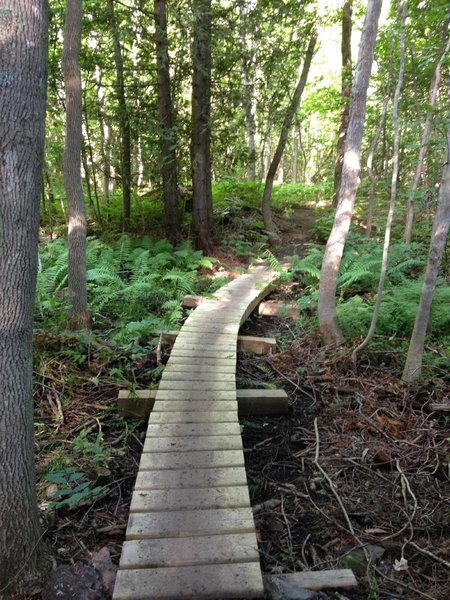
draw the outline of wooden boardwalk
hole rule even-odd
[[[217,292],[214,299],[202,302],[188,318],[176,339],[169,361],[164,371],[149,422],[146,439],[131,504],[129,520],[114,592],[113,600],[194,599],[260,598],[264,596],[252,511],[250,506],[236,398],[236,353],[238,332],[241,324],[270,289],[277,275],[262,267],[256,267],[250,273],[235,280]]]

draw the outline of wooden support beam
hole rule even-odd
[[[238,412],[240,417],[254,416],[277,415],[288,413],[288,396],[284,390],[275,389],[251,389],[249,390],[237,390]],[[147,418],[154,407],[157,390],[137,390],[135,391],[121,390],[118,397],[118,409],[119,415],[123,417],[142,418]],[[181,404],[180,400],[180,410],[185,410],[185,403]]]
[[[274,338],[250,336],[238,336],[237,341],[237,348],[239,352],[243,352],[252,353],[258,355],[264,355],[277,351],[277,343]],[[161,332],[161,347],[172,347],[179,334],[180,331],[172,330]],[[208,344],[208,337],[203,335],[203,340],[205,344]],[[216,343],[216,339],[212,339],[211,343]]]
[[[289,318],[294,320],[298,319],[300,315],[300,311],[297,303],[284,303],[279,301],[275,301],[266,301],[259,304],[258,310],[258,314],[262,316],[275,316],[281,318]]]
[[[306,571],[276,575],[266,575],[264,578],[266,591],[271,598],[285,596],[294,597],[295,591],[299,592],[306,589],[316,591],[327,588],[353,588],[358,586],[357,581],[351,569],[341,569],[337,570]]]
[[[450,412],[450,404],[446,403],[431,403],[429,408],[433,411],[438,412]]]

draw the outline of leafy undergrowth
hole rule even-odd
[[[359,588],[336,595],[330,591],[321,597],[357,600],[392,598],[444,600],[448,599],[450,513],[449,422],[448,413],[433,412],[430,404],[448,401],[450,390],[448,382],[435,378],[432,386],[410,389],[400,383],[401,364],[393,360],[389,367],[366,362],[355,374],[348,354],[326,352],[318,347],[315,337],[311,335],[289,345],[285,351],[260,359],[243,357],[239,364],[240,376],[247,380],[264,380],[286,389],[290,399],[290,416],[274,418],[252,418],[244,421],[243,435],[248,478],[259,538],[262,566],[271,573],[342,568],[352,568],[358,578]],[[273,321],[269,327],[257,319],[246,328],[249,333],[286,335],[285,324]]]

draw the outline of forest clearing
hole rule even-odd
[[[66,0],[7,0],[0,13],[0,600],[149,600],[153,598],[244,598],[332,600],[450,599],[450,264],[447,245],[450,221],[449,104],[450,3],[443,0],[237,0],[153,0]],[[200,522],[219,501],[206,502],[215,485],[186,486],[180,464],[195,477],[206,470],[208,478],[225,465],[186,463],[189,452],[198,459],[232,460],[230,473],[249,497],[229,507],[243,516],[245,548],[240,548],[235,526],[213,527],[197,557],[190,546],[197,534],[182,521],[195,511]],[[199,501],[180,516],[165,505],[169,489],[145,487],[152,517],[166,509],[169,526],[160,557],[150,529],[133,533],[139,473],[153,451],[172,478],[181,473],[173,488],[184,503]],[[121,554],[131,541],[143,538],[151,549],[142,570],[157,569],[169,586],[143,588]],[[159,400],[189,404],[167,426]],[[230,566],[233,580],[223,586],[208,575],[217,566]],[[171,464],[158,436],[168,431],[183,432],[191,433],[174,433]],[[196,587],[174,587],[176,577],[192,568]],[[264,576],[264,593],[245,578],[253,567]],[[194,447],[203,434],[224,446]],[[131,583],[113,588],[119,566]],[[256,277],[242,298],[232,291]],[[185,357],[171,381],[170,371],[177,356]],[[187,564],[177,564],[177,550],[191,555]],[[220,406],[221,395],[234,403],[231,411]],[[257,280],[258,268],[273,281]]]

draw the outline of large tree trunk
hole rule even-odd
[[[2,13],[0,39],[0,115],[0,388],[0,596],[4,599],[20,596],[31,597],[30,589],[26,592],[28,582],[37,575],[39,560],[43,558],[35,486],[32,375],[32,331],[37,263],[39,204],[42,183],[47,69],[47,46],[48,24],[47,4],[45,0],[12,0]]]
[[[64,45],[62,57],[62,68],[64,79],[66,106],[66,130],[64,154],[64,180],[69,212],[68,243],[68,285],[70,309],[69,318],[70,326],[74,328],[81,328],[89,326],[89,320],[87,300],[86,263],[86,242],[87,228],[81,176],[82,124],[82,99],[81,76],[79,61],[81,42],[82,14],[82,0],[67,0],[64,36]]]
[[[213,246],[211,231],[213,223],[212,214],[211,154],[211,126],[210,122],[211,102],[211,0],[193,0],[193,16],[194,20],[192,57],[193,61],[192,106],[192,156],[193,212],[192,227],[195,247],[209,254],[212,250]]]
[[[341,54],[342,60],[341,83],[342,106],[340,116],[336,157],[335,162],[334,179],[333,207],[337,206],[339,191],[341,182],[346,133],[348,124],[351,87],[352,58],[351,53],[352,17],[352,0],[344,0],[343,6],[342,21]]]
[[[162,172],[165,216],[165,226],[166,236],[174,245],[178,245],[181,239],[178,184],[176,158],[176,138],[171,95],[167,31],[166,0],[154,0],[156,50],[158,81],[158,101],[160,124],[161,168]]]
[[[420,301],[410,342],[407,358],[402,377],[406,382],[411,382],[419,378],[421,374],[422,360],[425,338],[429,321],[432,301],[440,266],[445,250],[450,221],[450,127],[447,132],[447,154],[443,169],[442,179],[439,192],[438,206],[436,212],[430,246],[426,271]]]
[[[118,102],[119,114],[119,124],[121,140],[121,175],[123,204],[122,213],[122,226],[124,231],[128,231],[130,226],[131,208],[131,130],[127,103],[125,91],[124,76],[124,66],[120,38],[120,34],[115,15],[114,0],[108,0],[109,16],[114,45],[114,55],[116,70],[116,94]]]
[[[299,107],[300,101],[308,76],[311,63],[317,40],[317,31],[314,26],[305,56],[301,74],[291,101],[286,111],[277,147],[267,172],[262,201],[262,210],[265,228],[270,237],[276,241],[278,237],[275,226],[272,219],[271,202],[271,195],[275,176],[282,157],[292,124],[295,115]]]
[[[320,329],[325,343],[343,343],[343,336],[336,319],[336,291],[338,274],[345,244],[351,221],[359,180],[361,147],[365,120],[367,93],[377,33],[379,16],[381,11],[382,0],[368,0],[366,15],[362,33],[354,81],[352,88],[349,119],[342,172],[342,179],[334,222],[326,247],[321,271],[318,307]]]
[[[391,231],[397,196],[397,190],[399,167],[400,132],[398,111],[401,89],[403,84],[405,60],[405,33],[407,10],[407,2],[404,0],[401,5],[401,28],[400,51],[400,61],[398,78],[394,96],[393,107],[394,143],[394,148],[392,164],[392,173],[390,203],[386,225],[380,276],[372,319],[367,335],[363,342],[355,348],[352,354],[352,361],[356,366],[357,354],[369,344],[373,337],[379,316],[387,269],[389,252]]]
[[[435,66],[431,82],[429,96],[429,105],[423,130],[421,140],[418,161],[413,182],[408,195],[406,214],[405,233],[405,243],[411,243],[414,217],[414,201],[417,190],[422,179],[424,164],[431,135],[433,115],[433,109],[436,103],[441,79],[441,68],[444,60],[450,48],[450,38],[448,38],[441,56]],[[443,37],[447,39],[448,33],[449,21],[445,21]]]

